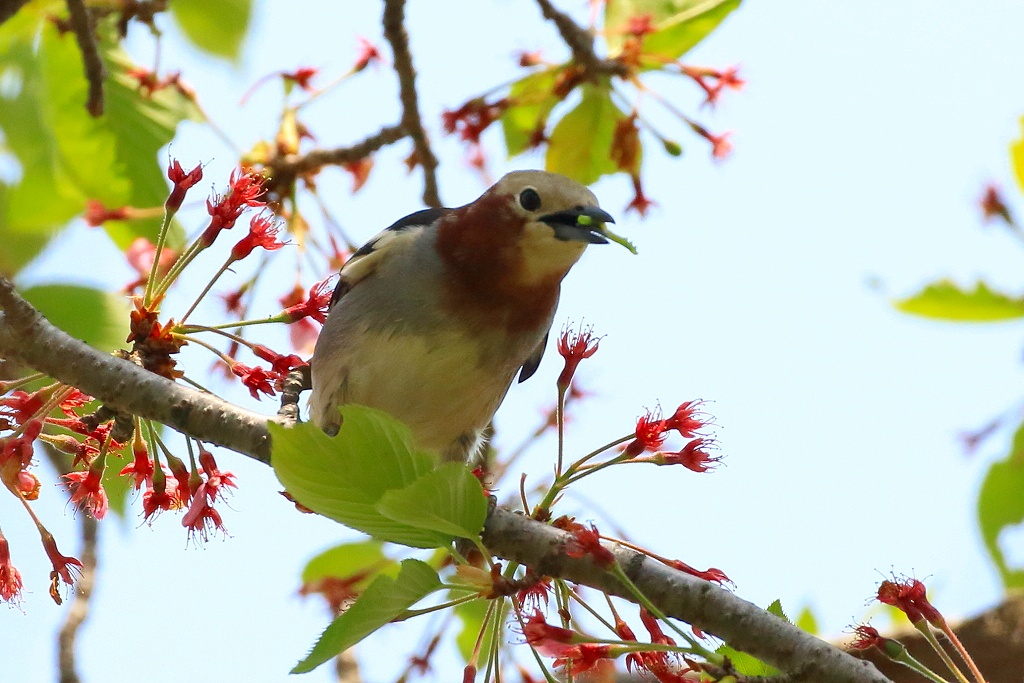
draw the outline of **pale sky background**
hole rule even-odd
[[[956,435],[1021,404],[1021,325],[956,326],[901,316],[888,302],[944,275],[969,285],[977,278],[1020,292],[1021,247],[1000,229],[982,230],[976,201],[986,180],[995,179],[1020,206],[1006,147],[1020,133],[1023,4],[1010,2],[748,2],[685,61],[710,66],[740,65],[745,91],[727,94],[717,111],[700,111],[697,87],[665,85],[676,103],[717,131],[734,130],[735,153],[726,163],[712,163],[702,141],[665,122],[687,149],[683,159],[669,159],[653,144],[644,158],[645,189],[658,205],[645,222],[622,210],[631,197],[625,177],[605,178],[592,188],[641,252],[636,258],[615,246],[592,249],[567,279],[557,321],[584,319],[606,338],[578,377],[596,395],[577,410],[566,444],[576,454],[628,432],[645,406],[709,399],[726,464],[713,474],[634,467],[588,481],[561,508],[608,529],[618,526],[638,542],[699,567],[719,566],[736,582],[738,595],[763,606],[778,598],[791,614],[808,605],[831,635],[864,617],[877,582],[892,571],[924,578],[946,616],[969,616],[1000,600],[1000,586],[982,548],[972,509],[987,462],[1004,454],[1010,435],[1002,434],[968,460]],[[141,517],[102,523],[103,556],[91,618],[80,636],[81,671],[86,681],[136,680],[282,681],[328,621],[321,603],[296,596],[301,567],[315,552],[358,535],[329,521],[293,512],[269,469],[223,452],[218,462],[239,475],[240,487],[224,517],[231,538],[191,547],[176,515],[139,528]],[[274,133],[279,89],[265,85],[242,111],[236,103],[252,82],[266,73],[309,65],[323,69],[322,84],[351,65],[359,34],[381,43],[378,3],[259,3],[240,67],[212,62],[185,46],[168,20],[162,64],[182,71],[220,126],[243,147]],[[515,75],[514,51],[540,48],[560,58],[553,32],[532,2],[410,2],[408,19],[426,122],[442,160],[441,195],[452,206],[474,199],[484,187],[463,165],[461,145],[440,133],[440,112]],[[0,666],[5,680],[32,683],[55,680],[54,633],[65,614],[46,597],[47,564],[33,530],[8,497],[0,497],[0,517],[29,590],[22,610],[0,610]],[[409,146],[383,151],[365,191],[351,198],[346,174],[328,170],[320,186],[338,188],[332,206],[345,228],[362,240],[419,207],[420,177],[405,178],[400,162]],[[307,121],[324,145],[348,144],[397,119],[393,74],[384,68],[363,74],[309,110]],[[120,285],[132,277],[102,234],[79,226],[24,277],[22,284],[56,278]],[[513,390],[498,416],[499,444],[514,444],[552,400],[559,363],[551,349],[535,379]],[[186,124],[171,151],[186,166],[208,162],[202,187],[222,186],[235,159],[208,131]],[[368,680],[389,680],[404,663],[394,653],[409,631],[387,630],[360,649]],[[71,508],[40,506],[64,553],[76,554]],[[493,173],[542,165],[540,156],[502,160],[497,127],[488,139]],[[551,467],[550,441],[522,463],[534,481]],[[151,40],[136,26],[129,44],[146,64]],[[306,681],[330,681],[330,666],[306,676]],[[104,255],[83,264],[84,248]],[[583,13],[582,1],[559,5]],[[1024,563],[1024,541],[1014,556]]]

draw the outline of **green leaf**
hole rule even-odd
[[[723,645],[716,649],[716,653],[728,657],[736,672],[746,677],[779,675],[780,671],[768,664],[744,652],[735,649],[727,645]]]
[[[796,620],[795,625],[807,632],[813,635],[817,635],[820,630],[816,617],[810,607],[805,606],[800,612]]]
[[[0,83],[0,124],[8,150],[19,164],[22,177],[10,186],[0,186],[0,252],[0,272],[14,272],[34,257],[57,229],[82,212],[87,199],[95,199],[108,206],[158,207],[168,192],[156,152],[173,138],[177,123],[186,118],[201,119],[197,107],[174,88],[161,89],[148,100],[136,91],[137,81],[125,74],[131,65],[123,51],[103,40],[100,47],[110,76],[105,83],[106,113],[96,120],[84,110],[88,87],[82,72],[81,55],[72,34],[62,36],[37,6],[29,6],[0,27]],[[138,235],[154,240],[159,224],[158,218],[108,224],[104,227],[122,250]],[[180,231],[172,240],[172,247],[181,242]],[[111,32],[108,24],[102,34]]]
[[[642,54],[660,57],[659,61],[677,59],[694,47],[715,29],[740,4],[740,0],[609,0],[606,5],[605,26],[609,54],[614,57],[620,53],[624,42],[626,25],[631,18],[650,15],[655,32],[644,36]]]
[[[375,631],[389,623],[423,598],[442,587],[436,572],[425,563],[412,559],[406,559],[402,563],[398,577],[378,576],[349,609],[336,618],[326,629],[308,656],[297,664],[290,673],[303,673],[308,672],[356,644]]]
[[[582,87],[583,94],[580,103],[560,120],[551,133],[546,159],[546,170],[568,176],[585,185],[591,184],[603,175],[615,173],[618,169],[610,155],[616,122],[626,115],[612,100],[609,88],[587,84]]]
[[[537,129],[543,129],[552,110],[561,100],[553,91],[560,69],[552,68],[530,74],[512,84],[508,96],[512,104],[501,116],[501,120],[508,157],[513,157],[529,149],[532,137]]]
[[[790,623],[793,623],[791,621],[784,611],[780,600],[776,599],[765,609],[770,613]]]
[[[943,280],[929,285],[916,295],[894,302],[897,309],[910,314],[949,321],[984,322],[1014,319],[1024,317],[1024,298],[1011,296],[991,290],[984,282],[978,282],[973,291],[964,290],[951,281]]]
[[[133,488],[133,477],[120,476],[120,472],[127,463],[127,458],[121,453],[109,453],[102,479],[102,486],[107,495],[109,508],[122,520],[127,519],[129,494]]]
[[[999,543],[999,537],[1004,530],[1021,524],[1024,520],[1024,461],[1011,455],[1008,459],[992,464],[982,484],[978,501],[978,519],[985,545],[999,573],[1004,585],[1008,590],[1024,588],[1024,567],[1010,567]],[[1014,438],[1015,446],[1024,439],[1024,424],[1017,431]]]
[[[392,576],[398,572],[399,563],[384,555],[381,542],[373,540],[343,544],[331,548],[315,556],[306,564],[301,576],[304,585],[328,577],[350,577],[371,568],[374,576],[378,573],[385,573]]]
[[[423,475],[407,487],[386,492],[377,504],[378,512],[392,519],[420,529],[437,532],[448,537],[473,538],[481,533],[487,513],[488,501],[479,481],[463,463],[445,463],[432,472]]]
[[[171,13],[184,33],[195,46],[215,56],[237,61],[243,41],[249,25],[251,14],[251,0],[174,0],[170,5]]]
[[[129,308],[125,297],[86,287],[70,285],[41,285],[28,288],[21,293],[24,298],[41,312],[49,321],[69,334],[103,351],[112,351],[125,345],[125,339],[128,333]]]
[[[1020,123],[1022,130],[1022,137],[1011,144],[1010,149],[1011,162],[1016,179],[1022,192],[1024,192],[1024,117],[1022,117]]]
[[[411,526],[381,514],[376,505],[387,491],[404,488],[434,469],[435,459],[432,453],[414,449],[410,429],[386,413],[362,406],[349,405],[342,408],[344,424],[338,435],[332,438],[312,424],[304,423],[289,429],[270,423],[269,427],[273,441],[272,464],[279,479],[293,497],[308,508],[379,539],[416,547],[441,547],[451,541],[450,535]]]

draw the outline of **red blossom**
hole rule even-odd
[[[664,633],[657,618],[655,618],[645,607],[640,607],[640,617],[644,626],[648,631],[652,644],[675,646],[675,641]]]
[[[211,502],[218,498],[225,499],[228,488],[237,488],[234,473],[219,470],[216,462],[212,453],[206,450],[200,450],[199,455],[200,464],[206,477],[204,493],[208,496]]]
[[[515,596],[517,602],[522,609],[531,609],[539,613],[541,605],[547,607],[552,589],[552,582],[550,577],[544,577],[533,585],[516,593]]]
[[[531,51],[524,51],[518,52],[517,59],[519,66],[524,67],[530,67],[543,64],[542,52],[541,50]]]
[[[80,509],[87,509],[95,519],[103,519],[108,509],[108,499],[102,484],[102,476],[104,468],[104,459],[96,459],[87,471],[74,471],[64,475],[72,494],[69,502],[75,505]]]
[[[985,189],[979,203],[983,215],[983,219],[986,224],[997,218],[998,218],[1012,227],[1015,223],[1007,205],[1003,199],[1000,189],[994,184],[989,183]]]
[[[317,74],[319,70],[313,67],[300,67],[292,72],[281,72],[281,77],[287,82],[293,83],[305,91],[310,92],[314,90],[310,80]]]
[[[667,429],[676,431],[684,438],[693,438],[710,422],[697,416],[704,414],[697,411],[703,404],[703,400],[694,400],[681,403],[672,415],[665,420]]]
[[[94,401],[93,397],[81,392],[78,388],[73,388],[71,392],[61,400],[58,406],[63,413],[70,417],[78,417],[74,410]]]
[[[187,191],[197,184],[203,177],[203,169],[201,163],[188,172],[182,168],[178,160],[174,159],[169,166],[167,172],[168,179],[172,182],[173,186],[169,195],[165,202],[165,208],[172,213],[176,212],[180,207],[186,195]]]
[[[363,583],[376,571],[377,567],[359,571],[345,577],[333,576],[325,576],[303,584],[299,591],[300,595],[305,596],[315,593],[320,593],[327,602],[332,613],[337,614],[357,598],[361,592],[356,586]]]
[[[0,413],[12,419],[17,424],[23,424],[37,413],[43,407],[44,399],[40,391],[29,394],[22,390],[16,390],[9,395],[0,399]]]
[[[693,131],[710,142],[712,146],[712,157],[720,160],[726,158],[731,152],[732,146],[728,139],[732,132],[726,132],[719,135],[715,135],[696,122],[690,121],[689,124]]]
[[[154,470],[154,464],[148,453],[145,443],[140,439],[133,443],[133,452],[134,460],[123,468],[120,472],[120,476],[130,476],[134,477],[134,488],[139,491],[143,484],[152,485]]]
[[[522,625],[523,634],[527,643],[540,651],[544,652],[554,643],[565,644],[578,642],[578,634],[573,630],[548,624],[540,611],[536,610],[533,614],[528,616]]]
[[[861,624],[854,627],[855,640],[850,645],[851,648],[857,650],[866,650],[876,646],[880,647],[883,639],[878,631],[869,625]]]
[[[636,173],[632,175],[632,182],[634,189],[634,197],[626,207],[626,211],[636,211],[640,217],[645,217],[652,206],[656,206],[656,202],[648,198],[644,192],[639,174]]]
[[[293,354],[287,355],[278,354],[267,347],[258,343],[252,349],[254,354],[261,359],[271,363],[272,372],[284,377],[293,369],[306,365],[307,363],[298,356]]]
[[[244,285],[237,290],[219,295],[224,302],[226,311],[240,317],[244,314],[244,309],[242,303],[242,298],[248,289],[248,285]]]
[[[104,204],[97,200],[89,198],[86,202],[85,211],[83,217],[89,227],[100,227],[104,222],[114,220],[126,220],[133,217],[136,211],[132,206],[123,206],[115,208],[107,208]]]
[[[277,237],[281,228],[275,224],[273,216],[268,216],[261,214],[250,219],[250,228],[248,234],[235,244],[231,251],[231,259],[240,260],[250,255],[256,247],[261,247],[268,251],[273,251],[285,246],[285,242],[278,242]]]
[[[162,469],[158,468],[154,472],[152,487],[143,494],[143,502],[144,521],[151,522],[152,518],[161,511],[181,508],[182,500],[177,494],[177,483],[173,480],[168,480]]]
[[[665,420],[660,418],[660,410],[648,411],[648,413],[637,420],[634,438],[623,451],[634,458],[647,450],[657,450],[664,442],[667,437],[668,427]]]
[[[10,603],[20,602],[23,584],[20,573],[12,564],[8,541],[0,532],[0,600]]]
[[[593,336],[593,328],[581,326],[579,332],[568,327],[564,328],[562,334],[557,343],[557,351],[563,358],[565,362],[557,381],[557,387],[562,391],[568,388],[579,364],[584,359],[589,358],[597,352],[600,338]]]
[[[649,13],[629,17],[623,29],[624,34],[632,35],[639,38],[656,31],[653,22],[653,15]]]
[[[579,558],[589,554],[599,567],[607,568],[615,564],[614,554],[607,548],[600,543],[600,535],[595,525],[591,524],[590,529],[580,524],[571,521],[564,529],[570,532],[571,537],[565,544],[565,553],[570,557]]]
[[[282,312],[289,324],[294,323],[308,316],[321,323],[325,322],[333,291],[330,286],[330,281],[334,276],[330,276],[312,286],[304,300],[289,306]]]
[[[681,65],[681,72],[695,81],[705,93],[705,105],[716,105],[722,91],[726,89],[739,90],[746,84],[738,75],[738,67],[734,66],[723,70],[700,67]],[[713,83],[708,80],[713,79]]]
[[[342,168],[352,175],[352,187],[351,191],[353,194],[357,192],[364,186],[368,179],[374,164],[372,156],[367,156],[355,161],[342,164]]]
[[[375,45],[365,38],[357,35],[356,38],[359,44],[359,48],[356,60],[352,68],[352,74],[363,70],[371,63],[375,64],[384,60],[379,50]]]
[[[563,648],[553,663],[555,667],[564,667],[567,674],[574,676],[587,672],[593,672],[595,679],[600,680],[606,673],[610,674],[614,666],[610,658],[612,646],[607,644],[591,643],[582,643],[569,647]]]
[[[218,196],[211,200],[207,199],[207,208],[212,220],[199,238],[202,245],[207,247],[212,244],[221,230],[230,229],[246,207],[259,207],[265,204],[258,199],[264,192],[264,178],[256,172],[235,170],[231,173],[228,193],[222,197]]]
[[[260,392],[272,397],[276,395],[271,380],[275,378],[273,374],[269,373],[266,369],[259,366],[251,367],[237,362],[232,365],[231,370],[233,374],[241,378],[243,385],[248,388],[252,397],[258,400],[260,399]]]
[[[722,570],[715,568],[710,568],[704,571],[698,570],[691,566],[679,560],[672,560],[667,562],[668,566],[696,577],[723,585],[727,583],[732,583],[728,577]]]
[[[945,620],[935,607],[928,601],[925,585],[919,580],[906,577],[896,579],[891,581],[887,580],[882,582],[878,589],[876,597],[881,602],[895,607],[904,613],[912,623],[917,624],[922,620],[926,620],[932,625],[942,629],[945,624]]]
[[[77,574],[81,571],[82,563],[76,558],[63,556],[56,546],[55,540],[52,535],[47,530],[42,532],[42,540],[46,554],[51,562],[53,569],[51,576],[51,580],[55,581],[58,576],[66,585],[72,585]]]
[[[38,499],[41,486],[39,479],[32,473],[22,469],[17,474],[17,487],[19,491],[25,499],[30,501]]]
[[[660,465],[672,465],[679,464],[696,473],[703,473],[714,468],[721,459],[721,456],[713,456],[706,452],[706,448],[715,442],[711,439],[700,437],[690,441],[678,452],[660,452],[655,455],[654,462]]]
[[[182,520],[182,525],[189,529],[190,538],[195,538],[197,534],[204,542],[208,540],[210,534],[220,531],[226,533],[220,513],[211,505],[210,497],[205,489],[207,483],[203,483],[197,491],[188,510]]]
[[[17,470],[28,466],[32,459],[34,442],[40,435],[43,425],[43,420],[39,418],[34,418],[25,423],[21,434],[16,437],[8,437],[0,440],[2,447],[0,451],[0,465],[6,466],[9,462],[17,462]]]
[[[168,453],[165,456],[167,460],[169,469],[175,481],[175,487],[174,491],[179,502],[183,505],[187,504],[191,501],[194,491],[190,481],[192,475],[181,459]],[[199,482],[196,482],[197,489]]]

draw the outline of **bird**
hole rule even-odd
[[[563,175],[535,170],[509,172],[474,201],[456,208],[426,208],[400,219],[368,241],[344,263],[310,362],[311,377],[310,420],[332,437],[341,427],[340,405],[360,404],[386,412],[410,427],[415,445],[437,452],[446,461],[468,461],[478,452],[483,433],[518,374],[519,383],[533,376],[541,362],[560,295],[561,282],[589,245],[609,242],[606,224],[615,222],[587,187]]]

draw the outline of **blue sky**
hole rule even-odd
[[[620,248],[593,248],[567,278],[557,321],[584,319],[605,336],[598,354],[580,369],[580,382],[594,394],[575,414],[566,444],[577,453],[626,433],[644,408],[703,397],[716,417],[724,467],[709,475],[634,467],[584,483],[563,509],[693,565],[722,567],[736,583],[738,594],[762,606],[779,597],[790,612],[811,606],[826,632],[835,634],[867,613],[865,605],[879,579],[893,571],[925,579],[945,614],[967,616],[996,602],[1001,594],[976,532],[972,506],[987,460],[1000,456],[1009,438],[1003,434],[972,459],[964,457],[957,435],[1021,404],[1020,325],[954,326],[902,316],[889,303],[945,275],[969,285],[977,278],[1019,292],[1021,252],[1008,234],[982,228],[975,202],[985,182],[995,179],[1016,199],[1007,151],[1024,109],[1019,83],[1024,6],[1013,3],[902,2],[822,3],[746,3],[685,61],[708,66],[739,65],[748,85],[713,111],[701,110],[698,89],[663,83],[675,102],[716,131],[733,130],[734,155],[714,164],[701,141],[678,132],[686,155],[670,160],[652,145],[644,161],[645,189],[658,204],[645,222],[623,211],[631,196],[627,179],[608,177],[592,188],[641,252],[634,258]],[[159,682],[195,670],[194,680],[281,681],[327,622],[321,605],[296,597],[299,572],[312,553],[357,535],[330,522],[293,513],[269,469],[223,453],[220,465],[239,474],[240,488],[224,518],[232,537],[193,548],[173,516],[137,529],[138,519],[103,524],[104,553],[92,618],[80,637],[83,673],[90,681],[145,676]],[[291,3],[259,3],[240,66],[213,64],[185,48],[170,24],[162,58],[167,69],[181,68],[221,127],[244,148],[274,131],[278,92],[267,85],[241,110],[240,95],[263,73],[311,64],[336,75],[352,63],[358,34],[380,41],[377,3]],[[441,195],[452,206],[474,199],[484,187],[462,162],[462,148],[441,134],[439,112],[514,76],[513,52],[542,47],[555,58],[554,34],[531,2],[446,3],[410,3],[408,21],[427,121],[442,160]],[[0,612],[0,661],[12,681],[53,681],[52,635],[63,614],[44,594],[45,561],[10,501],[0,498],[0,513],[20,570],[34,582],[23,609]],[[363,239],[420,205],[417,177],[405,177],[402,147],[381,153],[367,188],[352,198],[343,172],[327,171],[321,180],[333,210],[349,233]],[[392,75],[386,68],[361,75],[309,110],[309,123],[324,146],[352,142],[398,118]],[[30,271],[36,281],[60,275],[118,285],[131,278],[101,234],[79,227]],[[552,401],[558,365],[549,355],[535,378],[511,392],[498,417],[498,444],[514,444]],[[186,165],[207,161],[206,179],[225,179],[236,158],[209,132],[188,124],[171,150]],[[393,631],[361,650],[371,681],[402,665],[380,648],[397,637]],[[487,137],[493,173],[542,165],[540,156],[503,160],[496,130]],[[46,516],[66,553],[73,547],[72,512],[52,505]],[[552,444],[544,441],[522,464],[534,479],[549,470]],[[103,275],[70,257],[86,247],[106,254],[112,269]],[[146,62],[152,43],[137,28],[130,45]],[[328,681],[327,670],[307,677]]]

